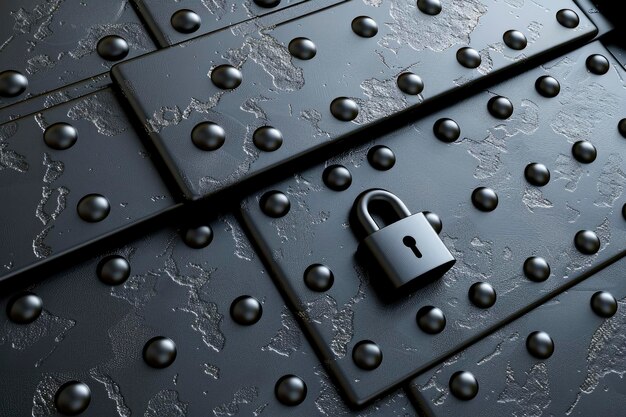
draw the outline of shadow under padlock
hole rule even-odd
[[[357,260],[366,265],[370,276],[370,282],[383,300],[392,301],[436,280],[448,271],[456,261],[444,244],[423,212],[412,214],[403,202],[391,192],[381,189],[372,189],[360,194],[355,201],[351,213],[351,225],[360,241],[357,253]]]

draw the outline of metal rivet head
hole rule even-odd
[[[26,77],[18,71],[11,70],[8,70],[0,72],[0,96],[10,98],[18,96],[26,90],[28,86],[28,81]]]
[[[543,331],[535,331],[530,334],[527,338],[526,342],[526,346],[529,353],[533,356],[539,359],[547,359],[553,355],[554,349],[554,343],[552,339],[549,334]]]
[[[396,159],[394,152],[389,148],[383,145],[376,145],[369,150],[367,155],[368,161],[372,167],[376,169],[381,171],[385,171],[391,169],[395,165]]]
[[[191,133],[191,138],[194,145],[198,148],[205,151],[213,151],[219,149],[225,142],[225,132],[223,128],[215,123],[209,122],[201,122],[194,127]]]
[[[594,74],[598,75],[602,75],[607,73],[610,67],[609,62],[605,56],[598,54],[594,54],[589,56],[586,60],[586,66],[589,71]]]
[[[573,10],[567,9],[560,9],[556,14],[556,18],[559,24],[565,27],[570,29],[575,28],[579,25],[579,17]]]
[[[471,198],[473,205],[479,210],[485,212],[490,212],[496,209],[498,204],[498,197],[496,193],[493,189],[485,187],[477,187],[473,192]]]
[[[260,207],[264,214],[271,217],[277,218],[281,217],[285,215],[289,212],[290,208],[290,202],[287,196],[283,193],[279,191],[269,191],[262,196],[260,200]]]
[[[591,255],[596,253],[599,251],[601,243],[599,238],[596,233],[590,230],[582,230],[577,232],[574,239],[575,246],[579,252],[587,255]]]
[[[550,172],[546,166],[540,163],[531,163],[526,166],[524,173],[526,180],[531,184],[537,186],[544,186],[549,183],[550,177]]]
[[[91,393],[90,388],[86,384],[79,381],[70,381],[63,384],[56,392],[54,400],[55,407],[57,411],[64,415],[73,416],[83,413],[89,406],[91,398]]]
[[[522,32],[515,30],[507,30],[503,35],[503,40],[506,45],[510,48],[516,50],[523,50],[527,45],[527,40],[525,36]]]
[[[449,388],[451,393],[457,398],[464,401],[468,401],[472,399],[477,395],[479,388],[478,382],[472,373],[465,371],[458,371],[452,375],[449,381]]]
[[[261,150],[267,152],[272,152],[278,150],[281,146],[283,142],[283,137],[281,132],[277,129],[273,127],[269,126],[264,126],[259,128],[254,132],[253,137],[253,142],[256,147]]]
[[[576,142],[572,147],[572,154],[577,161],[584,164],[592,163],[597,158],[597,153],[596,149],[591,142],[585,140],[581,140]]]
[[[328,291],[332,286],[334,282],[334,276],[331,270],[327,266],[320,264],[313,264],[306,269],[304,273],[304,281],[307,287],[312,290],[317,292],[321,292]]]
[[[257,6],[265,8],[273,8],[279,5],[281,1],[282,0],[254,0],[254,2]]]
[[[473,284],[470,288],[468,292],[468,296],[471,302],[477,307],[485,309],[491,307],[495,304],[497,296],[495,290],[489,283],[483,282],[478,282]]]
[[[398,76],[397,83],[399,89],[406,94],[413,95],[417,95],[421,93],[424,88],[424,84],[421,78],[417,75],[413,73],[409,72],[404,72]]]
[[[275,385],[275,395],[279,402],[288,406],[296,406],[302,403],[305,399],[307,395],[307,387],[304,381],[299,377],[295,375],[285,375],[279,379]]]
[[[461,133],[460,127],[454,120],[447,118],[442,118],[437,120],[433,126],[433,131],[436,137],[440,140],[444,142],[449,143],[453,142],[459,138]]]
[[[110,35],[102,38],[97,44],[97,53],[103,58],[110,61],[118,61],[124,59],[128,55],[129,51],[129,46],[125,39],[119,36],[115,35]]]
[[[555,97],[559,94],[560,90],[560,83],[554,78],[550,76],[541,76],[536,80],[535,87],[537,92],[544,97],[551,98]]]
[[[110,211],[110,205],[108,200],[103,196],[99,194],[90,194],[82,197],[77,206],[77,212],[80,218],[88,222],[99,222],[105,219],[108,215]]]
[[[50,148],[58,150],[65,150],[73,146],[76,142],[78,138],[78,132],[73,126],[67,123],[56,123],[47,127],[44,132],[44,141]]]
[[[41,314],[43,310],[43,303],[40,297],[30,292],[22,292],[11,299],[8,304],[7,309],[7,315],[12,322],[19,324],[28,324],[34,322]]]
[[[200,249],[206,247],[212,242],[213,238],[213,232],[210,226],[206,225],[202,225],[197,227],[192,227],[185,230],[183,236],[183,240],[187,246],[191,247],[189,248]]]
[[[432,212],[428,211],[424,211],[423,213],[426,218],[426,219],[437,234],[440,234],[442,230],[443,226],[441,218],[436,214]]]
[[[294,39],[289,43],[288,48],[290,54],[296,58],[303,60],[309,60],[315,57],[317,51],[316,46],[309,38],[299,37]]]
[[[482,61],[479,53],[475,49],[468,47],[463,47],[458,50],[456,54],[457,61],[463,66],[467,68],[473,69],[479,67]]]
[[[101,282],[110,285],[119,285],[124,283],[130,275],[131,270],[130,265],[127,259],[118,255],[113,255],[106,257],[99,262],[96,269],[96,273]]]
[[[430,15],[435,15],[439,14],[442,10],[441,0],[417,0],[417,6],[419,10],[423,13]]]
[[[323,173],[322,178],[326,186],[331,189],[335,191],[343,191],[349,188],[352,182],[352,177],[350,171],[342,165],[333,165],[326,168]]]
[[[228,90],[237,88],[241,84],[243,79],[241,71],[235,67],[227,64],[223,64],[216,67],[211,71],[211,79],[214,85],[221,89]]]
[[[442,310],[438,308],[431,306],[426,306],[419,309],[416,315],[416,321],[420,329],[425,332],[429,334],[437,334],[443,331],[446,325],[446,319],[444,314]]]
[[[333,116],[339,120],[344,121],[351,121],[355,119],[358,115],[359,111],[359,107],[355,101],[349,98],[345,97],[340,97],[335,99],[331,102],[330,109]]]
[[[170,22],[173,28],[177,31],[181,33],[188,34],[192,33],[196,31],[200,28],[201,24],[201,19],[199,15],[193,11],[188,9],[182,9],[175,12],[171,17]]]
[[[598,291],[591,296],[590,304],[593,311],[599,316],[605,318],[609,318],[613,316],[617,311],[618,305],[617,301],[613,295],[608,292],[604,291]]]
[[[230,312],[231,317],[237,324],[248,326],[257,323],[261,318],[263,310],[260,302],[256,298],[246,295],[237,298],[231,303]]]
[[[550,267],[546,260],[541,257],[533,256],[526,259],[523,266],[524,275],[532,281],[537,282],[541,282],[547,280],[549,277],[551,272]]]
[[[488,102],[487,107],[490,114],[494,117],[500,119],[507,119],[512,115],[514,110],[513,105],[509,99],[505,97],[500,96],[496,96],[491,98]]]
[[[143,356],[145,363],[154,368],[160,369],[168,367],[175,361],[177,354],[177,350],[174,341],[166,337],[158,336],[149,340],[145,345],[143,351]]]
[[[364,340],[357,343],[354,347],[352,353],[352,357],[355,364],[360,368],[366,370],[373,370],[379,367],[383,359],[383,355],[381,350],[376,343],[368,340]]]
[[[365,16],[360,16],[353,19],[351,26],[354,33],[364,38],[371,38],[377,35],[378,31],[378,26],[376,22],[372,18]]]

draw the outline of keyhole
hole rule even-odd
[[[403,244],[411,249],[417,258],[421,258],[422,256],[421,252],[419,250],[416,245],[416,241],[413,237],[409,236],[405,236],[403,239]]]

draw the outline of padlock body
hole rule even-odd
[[[377,265],[386,278],[390,286],[394,289],[405,287],[416,288],[431,282],[440,277],[454,265],[455,260],[426,218],[423,213],[417,213],[393,223],[367,236],[359,245],[359,249],[369,260]],[[405,242],[414,242],[408,238],[413,238],[415,245],[415,250]]]

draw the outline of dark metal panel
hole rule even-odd
[[[413,381],[410,392],[428,416],[537,416],[546,415],[563,416],[615,416],[622,415],[626,406],[623,377],[626,372],[626,359],[624,355],[626,318],[626,282],[623,278],[624,261],[619,261],[511,323],[467,349],[448,359],[442,364]],[[462,401],[451,394],[449,386],[450,377],[459,370],[473,373],[479,384],[478,396],[468,401]],[[539,359],[531,355],[526,347],[527,338],[535,331],[547,332],[553,341],[554,354],[546,359]],[[607,291],[616,299],[617,311],[610,319],[599,316],[592,308],[592,298],[597,291]],[[611,299],[604,294],[606,308],[611,306]]]
[[[43,312],[32,324],[20,325],[10,322],[5,312],[13,292],[0,297],[0,369],[2,373],[0,412],[3,416],[56,416],[54,397],[60,385],[70,380],[77,380],[89,385],[92,400],[82,416],[225,416],[244,415],[277,416],[410,416],[417,415],[403,391],[398,391],[360,413],[350,411],[339,396],[243,233],[231,214],[209,222],[198,223],[210,226],[213,239],[207,247],[198,249],[189,248],[181,238],[185,231],[165,228],[44,279],[28,288],[43,301]],[[166,336],[175,342],[177,353],[174,363],[163,369],[150,368],[141,357],[144,344],[154,336]],[[130,263],[130,277],[121,285],[109,286],[98,280],[97,265],[103,258],[113,254],[125,257]],[[280,403],[274,393],[275,384],[283,375],[295,374],[307,384],[307,395],[299,406],[287,406]],[[256,324],[246,326],[235,323],[229,312],[232,301],[243,295],[253,296],[262,304],[262,315]]]
[[[294,309],[302,316],[320,357],[329,363],[343,390],[354,404],[365,403],[478,338],[568,282],[580,278],[591,267],[625,250],[626,222],[623,216],[626,141],[617,129],[626,103],[626,85],[624,74],[605,48],[597,41],[391,133],[340,154],[315,167],[299,173],[248,198],[243,205],[244,219]],[[380,275],[372,274],[355,255],[358,241],[348,215],[358,194],[369,188],[385,188],[400,197],[412,212],[434,211],[444,223],[441,238],[458,262],[441,280],[393,301],[370,283],[380,282]],[[373,371],[360,370],[351,359],[354,346],[361,340],[373,340],[383,351],[382,365]],[[425,305],[441,308],[448,322],[442,333],[433,336],[418,329],[415,313]],[[323,294],[306,287],[303,276],[308,266],[318,263],[327,265],[334,274],[334,286]],[[473,306],[467,294],[471,285],[482,280],[494,286],[498,300],[492,308],[483,309]],[[388,146],[395,154],[396,164],[388,171],[376,170],[368,160],[368,151],[377,144]],[[544,257],[551,269],[549,279],[536,283],[524,276],[523,263],[531,256]],[[437,139],[432,128],[440,118],[451,118],[460,126],[461,138],[450,144]],[[490,212],[479,211],[471,201],[474,189],[489,186],[498,196],[497,208]],[[542,163],[551,171],[550,182],[542,187],[533,186],[525,178],[525,168],[532,162]],[[599,252],[587,256],[573,244],[579,230],[591,230],[600,240]],[[508,98],[514,107],[513,115],[505,120],[495,118],[488,110],[488,101],[497,94]],[[262,197],[268,190],[279,190],[290,202],[290,210],[282,217],[280,198],[271,207],[276,218],[265,215],[259,207],[267,202]],[[573,154],[573,143],[588,139],[597,149],[597,159],[588,165],[577,161]],[[560,93],[554,98],[545,98],[535,89],[536,80],[547,74],[560,82]],[[346,191],[333,191],[345,173],[324,182],[326,168],[339,163],[351,172]],[[591,74],[585,62],[594,54],[606,56],[606,75]]]
[[[3,202],[0,208],[0,279],[7,278],[107,235],[160,213],[172,207],[175,203],[135,130],[127,118],[117,97],[109,88],[26,117],[0,125],[0,188]],[[79,218],[77,206],[82,197],[92,193],[101,194],[109,200],[110,214],[101,222],[91,223]],[[46,129],[57,123],[67,123],[77,130],[78,138],[73,146],[62,151],[48,145],[44,139]]]
[[[432,16],[418,10],[414,1],[349,1],[270,28],[257,21],[193,40],[115,67],[112,73],[159,150],[185,196],[191,200],[204,197],[315,149],[364,129],[391,116],[427,103],[480,79],[592,36],[597,30],[571,1],[548,2],[456,1],[445,2],[441,14]],[[225,130],[226,141],[217,151],[202,151],[192,144],[191,131],[200,122],[215,122]],[[221,90],[211,82],[212,68],[228,63],[242,70],[243,83],[235,90]],[[361,110],[353,122],[340,121],[331,114],[330,106],[334,98],[352,97]],[[296,37],[307,37],[316,44],[317,54],[311,61],[291,57],[287,45]],[[421,94],[413,96],[402,93],[396,85],[398,74],[410,70],[420,76],[425,86]],[[283,141],[278,149],[253,143],[254,132],[261,126],[273,126],[282,133]],[[363,14],[377,21],[378,33],[372,38],[359,37],[351,28],[352,19]],[[468,45],[480,52],[482,63],[477,69],[466,68],[457,62],[457,50]],[[528,45],[521,52],[504,45],[503,34],[513,28],[524,32]],[[577,10],[581,23],[571,30],[558,23],[556,14],[563,6]]]
[[[0,108],[5,107],[24,100],[109,71],[114,62],[102,58],[95,49],[100,39],[109,35],[116,35],[125,39],[129,48],[127,58],[132,58],[155,49],[154,44],[130,4],[127,0],[91,1],[69,0],[22,0],[18,2],[12,1],[3,1],[0,5],[0,73],[7,70],[18,71],[28,79],[28,87],[22,93],[14,97],[4,97],[0,95]]]

